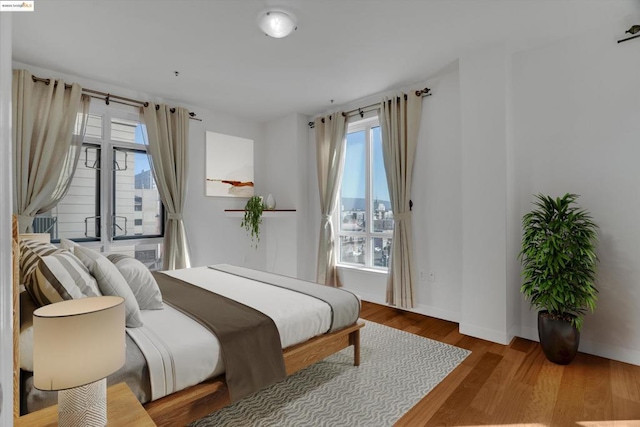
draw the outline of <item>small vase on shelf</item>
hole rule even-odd
[[[275,199],[274,198],[272,194],[268,194],[265,205],[267,210],[274,210],[276,205]]]

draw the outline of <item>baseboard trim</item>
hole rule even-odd
[[[596,342],[588,339],[581,338],[580,342],[579,351],[585,353],[618,361],[635,365],[640,366],[640,351],[610,345]],[[539,340],[537,328],[527,327],[522,326],[520,336],[523,338],[538,342]]]
[[[504,345],[508,345],[513,337],[514,336],[509,336],[509,334],[505,332],[486,328],[471,324],[465,323],[460,323],[459,330],[461,334],[470,336],[493,342]]]
[[[453,322],[458,323],[460,322],[460,313],[422,304],[419,304],[413,309],[408,310],[419,314],[423,314],[432,317],[444,320]]]
[[[537,328],[527,327],[516,324],[511,327],[507,333],[460,322],[460,313],[453,312],[425,305],[420,304],[412,309],[403,309],[403,310],[417,313],[440,319],[459,323],[459,332],[462,334],[505,345],[508,345],[511,341],[516,336],[538,342],[539,340]],[[596,342],[582,338],[580,344],[579,351],[585,353],[622,362],[640,366],[640,351],[605,344]],[[351,290],[363,300],[387,306],[384,296],[359,291]]]
[[[409,309],[401,308],[403,310],[420,314],[452,322],[459,323],[460,313],[459,313],[421,304],[417,304],[414,308]],[[365,301],[387,306],[397,308],[393,306],[388,305],[385,300],[385,297],[367,293],[358,290],[348,289],[352,292]]]
[[[507,334],[511,342],[515,337],[520,336],[520,333],[521,325],[516,323],[511,326],[508,331]]]

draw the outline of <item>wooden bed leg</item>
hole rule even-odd
[[[350,333],[349,338],[349,344],[354,346],[354,366],[359,366],[360,364],[360,329],[358,329]]]

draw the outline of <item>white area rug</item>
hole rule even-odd
[[[361,331],[361,366],[353,367],[353,351],[351,347],[289,377],[283,381],[193,423],[192,427],[247,426],[296,426],[391,426],[444,378],[469,355],[469,351],[368,321]]]

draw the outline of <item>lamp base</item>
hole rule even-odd
[[[106,377],[104,379],[82,386],[70,389],[64,390],[58,392],[58,422],[60,427],[105,427],[107,423]]]

